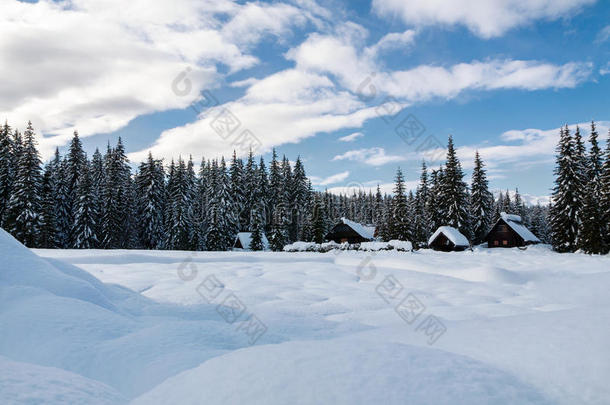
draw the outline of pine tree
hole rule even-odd
[[[314,202],[313,212],[312,219],[313,217],[312,232],[313,242],[322,244],[325,240],[326,232],[326,215],[323,204],[318,197]]]
[[[262,204],[256,204],[252,211],[251,220],[251,240],[249,245],[249,249],[253,251],[259,251],[264,250],[265,247],[263,242],[264,228],[263,220],[262,216]]]
[[[42,193],[41,218],[42,223],[41,227],[39,245],[42,248],[46,248],[50,249],[59,247],[57,219],[58,212],[57,205],[57,194],[58,188],[59,170],[61,162],[58,155],[58,151],[56,149],[56,157],[49,162],[45,167],[43,177],[41,192]]]
[[[162,161],[154,159],[149,151],[147,161],[140,164],[138,174],[135,179],[137,200],[137,216],[139,225],[138,230],[140,245],[146,249],[159,249],[163,247],[165,237],[164,226],[165,197],[165,176]]]
[[[442,180],[443,187],[442,188],[441,203],[446,213],[445,217],[448,225],[455,228],[468,237],[470,233],[468,202],[468,192],[466,184],[463,180],[464,175],[454,147],[453,140],[449,135],[447,153],[447,159]]]
[[[425,247],[429,237],[433,231],[431,225],[431,218],[428,204],[430,191],[429,190],[427,168],[425,162],[423,162],[419,185],[416,192],[416,197],[414,213],[414,239],[417,247]]]
[[[493,205],[493,196],[488,188],[488,182],[482,159],[481,159],[478,150],[475,155],[474,169],[473,169],[471,189],[470,210],[472,219],[473,235],[473,243],[478,244],[483,242],[491,226],[490,221],[492,217]]]
[[[36,146],[35,133],[30,121],[24,134],[23,143],[20,147],[16,173],[11,196],[8,203],[5,225],[10,233],[27,247],[36,247],[38,243],[42,224],[42,207],[41,190],[42,186],[41,161]]]
[[[586,165],[586,169],[584,189],[582,196],[582,205],[580,219],[579,238],[578,245],[580,249],[587,253],[596,254],[604,253],[606,250],[604,239],[604,226],[602,220],[602,211],[599,206],[602,199],[601,191],[602,187],[601,179],[603,162],[602,153],[598,141],[598,134],[594,122],[592,122],[589,140],[591,145]]]
[[[599,204],[600,208],[600,219],[602,226],[603,233],[605,236],[605,242],[604,253],[608,253],[610,250],[610,132],[609,130],[606,144],[605,155],[601,171],[600,180],[600,187],[601,187]]]
[[[6,121],[4,125],[0,130],[0,226],[3,226],[3,219],[11,194],[12,185],[14,177],[13,168],[13,163],[15,158],[13,154],[13,147],[11,129]]]
[[[552,198],[552,205],[550,213],[550,221],[552,233],[552,241],[554,249],[560,252],[571,252],[576,250],[577,244],[579,196],[579,191],[575,189],[580,184],[579,173],[580,169],[576,154],[574,142],[567,126],[560,131],[560,139],[557,152],[555,175],[556,175],[555,185]]]
[[[272,228],[269,240],[270,244],[270,248],[274,251],[282,251],[284,246],[287,242],[288,235],[286,229],[286,217],[284,209],[284,206],[281,204],[276,207],[274,211],[273,216]]]
[[[85,153],[77,131],[74,131],[73,137],[71,141],[68,153],[65,158],[66,160],[66,166],[64,174],[66,183],[65,190],[67,194],[66,199],[67,212],[68,216],[67,221],[70,225],[68,232],[68,238],[71,247],[75,247],[76,237],[74,226],[76,213],[76,203],[78,199],[77,190],[79,179],[87,164]]]
[[[92,180],[89,165],[84,165],[77,181],[76,194],[76,199],[74,207],[74,227],[73,246],[78,249],[90,249],[98,245],[97,236],[95,232],[97,228],[96,219],[98,218],[97,211],[98,204],[92,191]]]
[[[388,225],[389,232],[392,239],[407,241],[411,240],[411,231],[409,225],[409,210],[404,179],[401,169],[398,167],[395,179],[394,196],[392,206],[392,212],[390,217],[390,221]]]

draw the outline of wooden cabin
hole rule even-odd
[[[341,218],[341,221],[334,226],[326,235],[326,240],[331,240],[337,243],[342,243],[346,242],[351,244],[356,243],[360,243],[374,240],[375,227],[366,226],[350,220],[346,218]]]
[[[536,244],[542,242],[528,229],[523,225],[521,217],[517,215],[508,214],[502,211],[500,218],[492,228],[486,238],[489,248],[502,247],[507,248],[520,247],[532,244]]]
[[[246,250],[250,250],[250,244],[252,236],[252,232],[239,232],[236,237],[234,242],[233,249]],[[262,239],[264,250],[269,250],[269,243],[264,233]]]
[[[455,228],[448,226],[441,226],[436,231],[428,240],[428,246],[434,250],[447,252],[452,251],[463,251],[470,248],[470,241],[460,232]]]

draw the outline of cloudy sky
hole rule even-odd
[[[595,118],[605,139],[610,122],[610,3],[599,0],[416,0],[240,2],[225,0],[98,0],[30,1],[4,0],[0,2],[0,118],[21,129],[31,119],[40,136],[41,151],[46,159],[58,145],[62,151],[77,128],[89,153],[122,135],[131,159],[136,163],[149,152],[164,158],[192,155],[196,161],[237,151],[243,154],[250,146],[268,159],[273,146],[292,160],[301,155],[317,189],[343,189],[381,184],[388,190],[397,166],[402,167],[409,182],[416,182],[422,159],[432,166],[440,164],[438,150],[452,133],[465,169],[471,169],[474,152],[478,149],[488,166],[492,187],[504,189],[519,186],[522,192],[536,196],[547,195],[552,184],[553,153],[560,124],[587,126]]]

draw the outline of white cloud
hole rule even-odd
[[[605,66],[601,68],[600,69],[599,73],[603,76],[609,74],[610,74],[610,62],[607,62]]]
[[[596,38],[596,42],[601,44],[609,40],[610,38],[610,25],[607,25],[599,32]]]
[[[368,108],[356,97],[348,92],[339,90],[326,76],[289,69],[261,79],[249,88],[243,97],[235,101],[217,107],[214,112],[202,114],[196,122],[164,131],[151,147],[130,154],[130,158],[135,161],[143,160],[150,149],[157,156],[169,158],[188,151],[198,158],[202,155],[209,157],[222,155],[229,156],[234,148],[242,155],[248,152],[234,144],[244,129],[249,130],[260,142],[260,148],[256,151],[262,153],[268,151],[273,147],[287,143],[295,143],[321,132],[330,132],[345,128],[360,128],[365,120],[378,116],[374,108]],[[214,121],[226,108],[239,120],[240,126],[230,136],[222,137],[210,127]]]
[[[539,164],[547,164],[553,162],[559,137],[559,127],[548,130],[534,129],[514,130],[506,131],[500,136],[500,140],[506,143],[491,146],[481,145],[470,145],[457,148],[457,152],[464,168],[472,168],[475,152],[478,151],[488,167],[493,170],[504,167],[508,164],[514,165],[519,163],[524,168]],[[584,139],[588,136],[590,129],[590,121],[568,126],[573,133],[578,125]],[[610,121],[596,121],[597,130],[600,135],[600,143],[604,136],[610,128]],[[458,143],[460,138],[454,137]]]
[[[572,16],[585,6],[595,3],[596,0],[485,0],[481,1],[465,0],[373,0],[372,7],[377,14],[388,17],[397,16],[409,25],[416,26],[445,25],[445,26],[464,25],[475,34],[484,38],[488,38],[500,36],[510,29],[528,24],[538,19],[555,20],[559,18]]]
[[[592,72],[593,65],[589,63],[572,62],[560,65],[536,61],[496,59],[455,64],[449,67],[430,65],[421,65],[408,70],[388,71],[377,61],[376,52],[370,51],[384,42],[385,37],[372,47],[366,47],[364,41],[366,35],[352,25],[331,35],[312,34],[303,43],[287,52],[286,57],[296,62],[298,69],[332,75],[338,79],[342,86],[368,98],[377,97],[379,103],[383,94],[392,96],[407,104],[426,101],[434,98],[451,99],[468,90],[486,91],[504,89],[538,90],[552,88],[572,88],[588,78]]]
[[[365,135],[361,132],[356,132],[349,135],[341,137],[338,140],[342,142],[351,142],[355,141],[358,138],[362,137]]]
[[[339,173],[323,178],[318,177],[314,176],[310,176],[313,185],[324,186],[339,183],[343,181],[349,177],[350,173],[348,170],[343,172]]]
[[[335,156],[332,160],[334,161],[341,160],[357,161],[372,166],[379,166],[394,162],[404,161],[406,157],[397,155],[387,155],[384,148],[378,147],[374,147],[372,148],[347,151],[343,154]]]
[[[248,52],[264,35],[285,35],[290,26],[304,24],[296,6],[249,3],[242,5],[226,0],[154,2],[139,0],[125,2],[121,0],[67,0],[61,1],[41,0],[36,3],[5,1],[0,4],[0,115],[19,128],[31,119],[36,129],[48,136],[41,140],[41,152],[47,157],[55,146],[65,144],[76,127],[82,136],[112,132],[126,125],[135,117],[158,111],[186,108],[197,99],[203,88],[214,88],[220,77],[216,66],[223,63],[231,73],[252,66],[259,60]],[[179,84],[185,87],[184,95],[177,95],[172,89],[172,83],[182,71],[188,73]]]

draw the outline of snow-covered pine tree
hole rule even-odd
[[[69,235],[70,247],[76,247],[76,238],[74,226],[76,213],[75,208],[76,202],[79,197],[76,191],[79,179],[87,164],[85,153],[77,131],[74,131],[73,137],[70,144],[68,152],[65,158],[66,162],[66,166],[64,174],[66,183],[66,203],[68,216],[67,220],[71,225],[68,231]]]
[[[121,138],[119,137],[116,148],[111,149],[109,144],[104,160],[105,181],[102,194],[102,207],[103,211],[102,216],[101,234],[98,238],[103,248],[129,248],[134,239],[133,235],[135,230],[131,213],[133,199],[132,196],[131,172],[122,142]]]
[[[162,160],[154,159],[150,151],[146,161],[141,163],[135,181],[136,192],[139,244],[146,249],[158,249],[162,248],[165,236],[164,228],[165,194],[165,175],[163,167]]]
[[[395,177],[394,195],[392,205],[392,211],[389,220],[388,228],[391,238],[399,240],[408,241],[412,240],[412,237],[409,220],[409,210],[403,173],[399,167]]]
[[[42,222],[40,236],[39,247],[51,249],[59,247],[58,238],[58,232],[57,219],[58,211],[57,202],[58,182],[61,180],[59,170],[61,165],[61,161],[58,150],[56,148],[56,155],[45,167],[43,177],[41,193],[42,193],[42,211],[41,218]]]
[[[293,209],[294,196],[293,177],[291,165],[287,158],[283,155],[281,166],[282,187],[281,188],[278,203],[282,208],[284,221],[283,222],[284,230],[286,233],[286,238],[285,243],[287,244],[296,241],[296,235],[293,235],[296,228],[295,224],[296,220]]]
[[[493,206],[493,196],[489,190],[487,177],[483,162],[478,151],[476,151],[475,156],[474,167],[472,175],[470,209],[472,221],[473,239],[474,244],[479,244],[483,242],[491,226],[490,222],[492,218]]]
[[[288,234],[287,236],[286,225],[287,220],[285,212],[285,206],[282,204],[278,204],[275,209],[273,213],[273,218],[272,227],[269,239],[270,247],[273,251],[281,251],[287,242]]]
[[[294,167],[292,179],[293,207],[292,205],[293,219],[293,225],[291,228],[291,238],[294,240],[298,240],[306,217],[308,216],[311,211],[312,207],[308,206],[309,196],[309,190],[308,181],[303,164],[299,156],[296,161]]]
[[[601,191],[600,192],[600,218],[603,228],[603,233],[605,236],[605,245],[604,252],[607,253],[610,251],[610,131],[609,129],[601,173],[600,180]]]
[[[327,232],[326,225],[327,223],[326,214],[323,202],[319,198],[315,198],[314,202],[312,220],[312,236],[313,242],[318,243],[323,243]]]
[[[35,133],[30,121],[23,136],[23,144],[18,149],[19,157],[11,197],[7,205],[5,227],[10,233],[27,247],[37,247],[42,224],[42,203],[41,192],[42,184],[41,161],[36,146]]]
[[[604,229],[600,204],[602,197],[601,193],[602,187],[601,178],[603,161],[601,148],[599,147],[597,130],[594,122],[592,122],[589,140],[591,144],[588,157],[586,164],[586,175],[583,193],[582,194],[582,205],[581,209],[578,247],[587,253],[594,254],[605,253]]]
[[[11,194],[12,185],[14,178],[13,167],[13,163],[15,159],[13,155],[12,132],[10,127],[6,121],[5,123],[0,129],[0,227],[3,226],[3,219]]]
[[[206,250],[206,245],[205,240],[207,232],[208,210],[211,196],[207,194],[210,182],[211,170],[211,165],[208,159],[207,163],[202,157],[202,160],[197,181],[196,194],[195,213],[197,220],[195,226],[197,227],[198,237],[198,243],[197,250]]]
[[[470,233],[468,194],[467,186],[463,179],[464,175],[456,152],[454,146],[452,137],[450,135],[448,139],[447,155],[447,159],[444,171],[442,185],[443,183],[441,201],[446,213],[445,220],[447,221],[446,225],[452,226],[468,237]]]
[[[416,191],[415,203],[413,219],[413,226],[414,242],[417,247],[424,247],[427,245],[427,241],[432,231],[430,224],[430,216],[428,209],[427,202],[429,198],[429,189],[427,168],[425,162],[423,162],[420,178],[420,183]]]
[[[243,206],[239,218],[241,231],[248,231],[250,228],[250,217],[253,207],[258,203],[257,198],[256,186],[257,184],[257,167],[252,150],[250,150],[244,167],[243,176],[243,183],[242,181],[244,199]]]
[[[73,247],[79,249],[90,249],[98,245],[97,237],[95,233],[97,226],[95,222],[98,217],[97,213],[98,201],[95,200],[95,196],[92,191],[92,180],[89,165],[85,164],[82,168],[77,181],[76,190],[76,199],[74,207]]]
[[[245,176],[243,159],[238,158],[235,150],[234,149],[229,171],[231,186],[231,192],[234,203],[235,214],[239,221],[237,231],[243,230],[241,222],[243,221],[242,214],[244,212],[247,201],[246,200],[246,194],[248,191],[245,186],[246,177]]]
[[[171,249],[180,250],[189,250],[190,246],[190,234],[191,228],[189,208],[190,203],[189,198],[189,183],[187,167],[183,159],[179,157],[177,165],[175,169],[175,175],[170,189],[168,186],[168,203],[170,206],[170,226],[172,227],[171,238],[168,243]]]
[[[230,179],[227,172],[224,158],[222,158],[219,166],[216,160],[212,165],[212,171],[214,172],[212,186],[214,190],[209,209],[210,215],[208,226],[208,232],[206,238],[206,246],[208,250],[217,251],[223,251],[227,250],[231,247],[236,235],[231,232],[238,220],[232,214],[234,210],[232,208],[233,202],[230,190]]]
[[[253,251],[259,251],[264,250],[265,247],[263,241],[264,229],[262,208],[262,204],[260,203],[254,206],[252,211],[250,223],[251,223],[251,240],[249,245],[249,249]]]
[[[259,162],[257,174],[257,189],[258,199],[261,205],[261,212],[264,230],[267,231],[270,225],[271,221],[270,214],[271,216],[271,209],[269,205],[270,196],[269,195],[269,182],[268,175],[265,163],[263,158],[261,155]]]
[[[552,205],[550,213],[550,223],[551,227],[553,248],[557,251],[562,252],[572,252],[576,250],[577,244],[579,197],[579,192],[576,188],[580,185],[579,172],[580,168],[575,149],[575,145],[570,133],[569,129],[567,125],[561,129],[559,144],[557,148],[556,167],[554,172],[556,176],[552,199]]]

